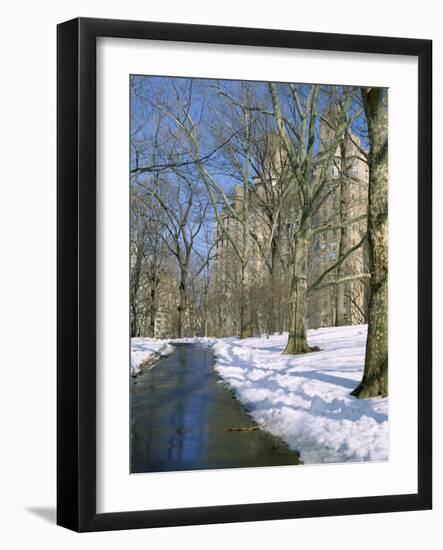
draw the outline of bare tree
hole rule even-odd
[[[353,215],[348,191],[353,178],[348,175],[350,127],[360,112],[353,89],[312,85],[208,81],[151,78],[144,83],[134,79],[134,93],[138,100],[132,142],[131,170],[134,180],[148,192],[146,196],[162,210],[166,244],[178,267],[178,333],[182,335],[185,312],[195,332],[204,323],[204,333],[218,324],[218,333],[239,333],[242,338],[264,328],[269,332],[289,328],[286,354],[311,351],[306,338],[308,297],[317,290],[328,289],[338,314],[333,313],[339,324],[343,321],[342,305],[351,282],[370,277],[360,269],[352,273],[345,262],[365,241],[365,214]],[[339,231],[338,256],[313,275],[309,252],[315,239],[329,231]],[[342,196],[338,218],[324,219],[320,225],[314,221],[334,192]],[[212,265],[210,245],[199,249],[210,215],[216,224],[213,233],[217,241],[217,259]],[[318,132],[328,106],[333,106],[334,117],[329,140],[323,142]],[[357,243],[348,236],[348,226],[360,227],[363,222],[360,238]],[[331,181],[331,167],[341,168],[341,181]],[[352,293],[353,301],[360,307],[357,294]]]
[[[285,237],[285,221],[289,216],[291,208],[295,209],[296,197],[290,196],[291,184],[291,174],[286,155],[278,135],[267,126],[267,118],[263,121],[265,125],[260,136],[256,137],[253,144],[252,166],[255,174],[254,183],[251,189],[251,206],[256,227],[251,227],[250,234],[259,253],[261,261],[268,275],[269,288],[263,287],[259,269],[257,274],[256,281],[262,289],[260,295],[266,299],[267,318],[266,330],[271,333],[282,329],[283,312],[284,306],[281,301],[281,289],[283,282],[283,273],[287,266],[287,253],[288,243]]]
[[[179,270],[179,301],[177,307],[178,318],[177,329],[178,338],[183,336],[184,324],[188,301],[187,294],[189,273],[192,255],[196,245],[196,240],[204,224],[209,204],[205,199],[201,200],[198,195],[198,188],[187,176],[176,172],[177,177],[175,181],[163,177],[150,179],[144,186],[147,192],[158,204],[164,212],[164,219],[162,223],[165,231],[165,244],[171,254],[175,257]]]
[[[131,196],[131,282],[130,293],[131,315],[131,335],[136,336],[144,334],[153,337],[155,330],[155,324],[158,302],[158,288],[166,267],[166,254],[163,213],[155,203],[150,198],[133,188]]]
[[[363,398],[375,396],[386,396],[388,392],[388,301],[387,293],[388,275],[388,240],[387,227],[388,211],[387,194],[388,172],[388,137],[387,114],[387,90],[379,88],[362,88],[361,92],[368,128],[370,145],[369,158],[369,210],[368,229],[369,257],[371,276],[371,291],[370,298],[368,332],[363,379],[353,393],[356,397]]]
[[[240,264],[240,323],[239,330],[241,339],[251,335],[249,304],[247,297],[247,270],[250,258],[251,247],[250,238],[250,199],[249,195],[251,162],[251,114],[249,110],[241,107],[233,106],[223,119],[219,118],[218,134],[223,136],[219,144],[211,149],[223,151],[225,160],[229,158],[229,162],[234,166],[241,184],[235,188],[233,193],[229,193],[204,161],[206,157],[201,150],[202,144],[199,138],[198,125],[195,121],[191,111],[192,97],[192,90],[189,90],[190,98],[187,103],[180,102],[178,106],[178,112],[166,112],[189,142],[193,162],[198,174],[205,186],[213,209],[219,231],[229,242],[232,249]],[[249,87],[242,84],[245,101],[248,101]],[[233,221],[230,229],[227,221]]]
[[[131,223],[131,263],[130,286],[130,302],[131,314],[130,323],[131,337],[139,336],[139,318],[140,314],[138,304],[139,306],[139,293],[141,280],[142,268],[144,256],[144,240],[145,232],[144,225],[139,223],[138,217],[135,213],[132,218]]]
[[[316,130],[319,106],[320,85],[311,85],[307,91],[305,101],[302,97],[300,88],[295,85],[284,86],[290,95],[292,105],[288,110],[293,119],[288,118],[282,108],[276,83],[268,83],[278,131],[284,145],[293,174],[293,183],[295,187],[295,193],[299,198],[300,210],[293,222],[293,240],[292,278],[290,299],[291,311],[288,342],[284,353],[305,353],[311,351],[307,341],[307,298],[308,254],[311,240],[316,233],[335,228],[331,226],[313,231],[313,217],[328,196],[327,186],[331,169],[338,146],[356,114],[350,116],[350,110],[354,97],[353,89],[343,91],[337,104],[337,121],[331,137],[321,156],[320,162],[316,166],[317,158],[315,147],[316,141]],[[341,259],[334,264],[312,284],[310,290],[318,288],[325,276],[339,265]],[[342,257],[349,255],[353,250],[349,249]],[[345,224],[354,223],[354,220],[349,220]]]

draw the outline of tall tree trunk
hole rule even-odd
[[[137,308],[135,300],[133,300],[135,299],[131,300],[131,337],[135,337],[138,336],[138,325],[137,312]]]
[[[150,319],[149,336],[154,337],[155,331],[155,322],[157,310],[157,306],[156,301],[157,300],[156,293],[158,282],[155,277],[151,283],[150,302]]]
[[[247,338],[252,336],[251,326],[250,311],[249,301],[248,294],[248,287],[246,279],[246,265],[242,264],[241,270],[240,301],[240,338]]]
[[[376,396],[386,396],[388,392],[388,299],[387,290],[388,268],[388,245],[387,222],[388,207],[387,200],[388,166],[387,144],[388,140],[387,113],[385,90],[372,88],[362,90],[363,102],[367,119],[370,143],[369,166],[368,234],[369,252],[369,262],[371,274],[368,333],[367,340],[364,372],[362,381],[352,394],[360,398],[366,398]]]
[[[289,333],[287,345],[284,352],[286,354],[306,353],[312,351],[307,342],[307,272],[309,241],[307,233],[300,233],[296,240],[294,251],[294,257],[290,296],[290,312]]]
[[[241,263],[241,287],[240,310],[240,338],[246,338],[252,336],[251,319],[248,291],[248,287],[246,279],[246,270],[250,259],[251,245],[250,241],[249,204],[249,180],[250,158],[250,149],[251,145],[250,136],[250,115],[249,111],[244,111],[245,123],[246,144],[245,153],[245,170],[243,175],[242,218],[242,235],[243,239],[242,254],[240,259]]]
[[[268,316],[268,332],[271,334],[275,333],[279,324],[278,299],[278,289],[280,281],[278,275],[278,249],[277,244],[274,239],[271,244],[270,273],[269,272],[271,285],[270,292],[270,306]]]
[[[335,318],[335,326],[341,326],[345,325],[344,310],[344,288],[343,284],[337,285],[335,299],[336,297]],[[337,279],[342,276],[339,272]]]
[[[179,287],[179,304],[177,308],[178,314],[178,325],[177,330],[178,334],[178,338],[182,338],[184,330],[184,323],[186,310],[187,300],[187,284],[186,286],[187,278],[187,274],[182,268],[181,273]]]
[[[346,137],[340,143],[340,174],[339,197],[339,219],[340,223],[346,223],[347,219],[348,207],[347,201],[348,195],[347,166],[347,142]],[[345,325],[344,310],[344,284],[339,284],[336,288],[336,303],[335,326],[341,326]],[[342,258],[344,253],[348,248],[348,230],[347,226],[342,226],[339,231],[339,237],[337,245],[337,252],[338,260]],[[336,278],[339,280],[345,275],[345,269],[344,262],[341,262],[337,268]]]
[[[135,262],[131,270],[131,294],[130,298],[131,306],[131,337],[135,337],[138,336],[139,328],[138,317],[137,302],[138,292],[140,284],[140,280],[142,265],[142,240],[137,244],[137,248]]]
[[[208,337],[208,286],[205,281],[204,292],[204,303],[203,301],[204,307],[204,337]]]

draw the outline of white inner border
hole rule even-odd
[[[417,493],[417,140],[417,58],[405,56],[368,55],[268,48],[188,44],[158,41],[100,38],[97,42],[97,191],[98,282],[97,431],[97,512],[108,512],[246,503]],[[129,475],[129,373],[128,344],[129,310],[129,185],[128,180],[129,74],[188,76],[298,82],[338,83],[389,87],[389,285],[390,455],[388,463],[373,463],[240,469]]]

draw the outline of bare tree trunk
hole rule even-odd
[[[208,335],[208,286],[205,281],[204,292],[204,336],[207,337]]]
[[[296,240],[292,275],[292,279],[290,297],[290,316],[289,335],[287,345],[284,352],[285,354],[306,353],[312,351],[307,342],[307,267],[308,261],[309,239],[306,233],[300,233]]]
[[[363,102],[367,119],[370,143],[369,164],[369,199],[368,226],[369,260],[371,275],[368,333],[366,348],[365,367],[362,381],[352,394],[360,398],[366,398],[376,396],[386,396],[388,392],[388,299],[387,290],[388,268],[388,247],[387,220],[388,208],[387,199],[388,165],[387,144],[388,140],[387,127],[387,107],[385,103],[385,90],[381,89],[362,89]]]
[[[187,275],[182,269],[180,278],[179,289],[179,304],[177,308],[178,312],[178,328],[177,326],[178,334],[178,338],[183,338],[183,333],[185,317],[187,301],[187,292],[186,285],[187,279]]]
[[[142,266],[142,259],[143,255],[142,250],[142,241],[137,244],[136,258],[134,266],[132,267],[131,274],[131,294],[130,298],[131,306],[131,338],[139,335],[138,313],[137,308],[137,300],[140,283],[141,270]]]
[[[336,297],[335,318],[335,326],[342,326],[345,324],[344,313],[344,288],[342,284],[337,285],[336,292]],[[338,273],[338,278],[341,278],[342,274]]]
[[[154,337],[155,333],[155,322],[157,311],[157,306],[156,301],[157,299],[156,294],[157,286],[158,284],[156,280],[151,283],[150,304],[150,319],[149,336]]]
[[[340,142],[340,175],[339,198],[339,219],[342,224],[346,223],[348,210],[347,197],[348,190],[347,179],[347,145],[346,138]],[[343,283],[336,286],[336,301],[335,326],[341,326],[345,325],[344,310],[344,301],[345,297]],[[348,248],[348,227],[344,225],[340,228],[339,239],[337,246],[338,259],[342,259],[343,254]],[[341,262],[337,268],[337,280],[341,279],[345,276],[344,262]]]
[[[271,284],[269,302],[269,310],[268,315],[267,330],[270,335],[276,332],[277,320],[277,296],[276,298],[278,280],[277,277],[276,267],[274,265],[270,274]]]
[[[131,337],[135,337],[138,336],[137,308],[135,300],[131,300]]]
[[[271,288],[269,319],[268,332],[272,334],[276,332],[278,323],[278,301],[277,299],[279,283],[280,283],[278,275],[278,249],[277,244],[274,239],[271,245],[271,268],[270,272]]]
[[[250,311],[248,293],[248,287],[246,279],[246,273],[247,265],[242,264],[241,271],[241,282],[240,305],[240,338],[247,338],[252,336],[251,326]]]

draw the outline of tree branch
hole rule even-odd
[[[342,263],[349,255],[360,247],[366,239],[368,237],[365,235],[357,244],[352,247],[347,251],[334,263],[327,269],[323,273],[315,282],[308,287],[308,292],[315,290],[317,290],[319,285],[326,275],[332,271]]]
[[[315,287],[315,288],[309,287],[308,291],[314,290],[315,291],[332,286],[336,286],[345,282],[356,280],[367,279],[371,278],[371,273],[361,273],[363,274],[356,275],[346,276],[336,280],[328,281]]]
[[[315,236],[320,233],[332,230],[340,229],[342,228],[364,220],[367,219],[367,214],[363,214],[361,215],[341,223],[332,225],[324,226],[319,227],[312,230],[312,235]]]

